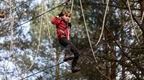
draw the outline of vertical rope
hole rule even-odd
[[[71,15],[73,10],[74,4],[74,0],[71,0],[71,4],[72,2],[71,7],[71,11],[70,9]]]
[[[107,3],[104,15],[103,20],[101,33],[97,42],[95,46],[99,46],[98,45],[103,35],[105,23],[106,21],[106,16],[109,8],[108,4],[109,6],[109,0],[107,2]]]
[[[14,19],[12,15],[12,7],[11,9],[12,5],[12,0],[10,0],[9,3],[6,4],[9,4],[10,8],[9,12],[10,14],[9,15],[9,19],[10,27],[9,25],[10,32],[9,37],[10,35],[10,42],[9,49],[9,53],[6,54],[8,55],[12,55],[15,56],[15,54],[14,54],[12,49],[13,47],[13,38],[14,40],[13,35],[13,29],[14,23]],[[6,73],[4,73],[5,77],[6,80],[7,78],[7,66],[9,65],[8,62],[10,61],[7,61],[5,65],[4,69]],[[13,59],[12,61],[14,62]],[[10,57],[11,56],[9,56],[9,57]]]
[[[97,63],[96,59],[96,57],[94,53],[94,52],[91,41],[90,37],[87,26],[84,13],[82,4],[81,0],[80,1],[80,5],[81,9],[84,22],[84,27],[85,25],[86,32],[88,39],[90,47],[94,57],[94,58]]]
[[[144,10],[143,12],[141,20],[141,24],[144,18]]]
[[[13,42],[13,34],[14,32],[13,31],[14,19],[12,16],[12,9],[11,7],[10,9],[10,20],[11,24],[10,27],[11,34],[10,38],[11,36],[10,47],[10,52],[12,52]],[[12,4],[11,0],[10,1],[10,8],[12,5]]]
[[[37,53],[38,53],[40,49],[41,37],[43,24],[43,17],[41,17],[40,20],[40,28],[39,33],[38,40]],[[43,4],[42,6],[42,12],[43,10]]]
[[[80,4],[83,18],[84,22],[84,24],[86,31],[89,43],[91,50],[93,54],[93,56],[95,60],[96,64],[97,62],[96,57],[94,53],[94,52],[91,41],[90,37],[87,26],[84,13],[82,4],[81,0],[80,0]],[[104,17],[103,26],[104,28],[105,20],[108,9],[109,5],[108,7],[109,1],[110,0],[107,0],[107,4]],[[96,68],[100,74],[104,76],[106,79],[111,80],[111,79],[102,73],[102,72],[97,68],[101,66],[97,65]]]
[[[41,17],[40,20],[40,28],[38,34],[38,43],[37,47],[36,52],[34,55],[34,60],[35,60],[38,55],[40,49],[41,37],[42,30],[43,24],[43,19],[42,18],[44,17]],[[34,61],[33,61],[26,71],[24,72],[26,73],[33,67],[34,63]],[[42,7],[41,9],[43,13],[43,6],[43,4]],[[42,0],[42,4],[44,3],[43,2],[43,0]]]
[[[48,34],[47,33],[49,40],[51,40],[50,37],[51,39],[50,27],[49,22],[48,24],[49,21],[47,19],[47,23],[48,29],[47,28]],[[46,15],[46,19],[47,18],[50,16]]]

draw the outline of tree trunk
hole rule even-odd
[[[59,65],[56,66],[56,72],[55,72],[56,77],[55,80],[59,80],[60,79],[60,69],[59,69]],[[58,51],[56,52],[56,64],[60,63],[58,62],[59,61],[59,52]],[[58,49],[57,49],[58,50]]]
[[[122,77],[121,80],[126,80],[125,70],[125,66],[123,65],[122,66],[122,75],[121,73]],[[124,55],[122,53],[122,56],[121,61],[123,62],[124,65],[125,63],[126,59]]]
[[[111,80],[116,80],[116,64],[115,59],[116,61],[116,57],[115,46],[112,53],[112,59],[113,61],[111,63]]]
[[[105,41],[104,46],[104,54],[105,52],[106,56],[109,56],[109,49],[108,44],[109,46],[108,42],[109,44],[109,33],[106,29],[104,32]],[[109,64],[110,66],[109,61],[106,61],[106,67],[105,65],[106,69],[106,76],[110,77],[110,75],[109,72],[110,74]]]

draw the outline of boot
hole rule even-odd
[[[65,62],[71,60],[75,59],[74,58],[74,56],[65,56],[63,61]]]
[[[80,71],[80,68],[76,67],[72,67],[71,71],[73,72],[71,73],[75,73]]]

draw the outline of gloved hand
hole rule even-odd
[[[68,25],[71,29],[71,23],[68,23]]]

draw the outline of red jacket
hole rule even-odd
[[[63,38],[61,37],[66,37],[69,41],[70,39],[70,27],[69,27],[67,22],[66,22],[60,18],[59,17],[55,17],[51,20],[52,24],[56,25],[56,30],[58,39]]]

